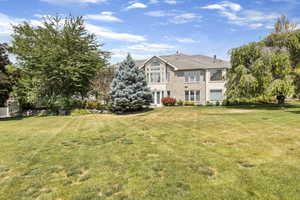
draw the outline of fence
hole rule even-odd
[[[17,102],[15,101],[8,101],[7,103],[7,107],[0,107],[0,118],[2,118],[13,117],[18,116],[19,112],[19,106]]]
[[[7,107],[0,107],[0,118],[10,117],[9,116],[9,108]]]

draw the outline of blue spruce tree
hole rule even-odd
[[[133,60],[129,54],[126,60],[123,61],[119,66],[116,73],[111,85],[110,98],[111,96],[111,105],[113,110],[121,112],[134,111],[140,110],[150,105],[152,99],[152,95],[150,90],[147,86],[144,71],[138,68]]]

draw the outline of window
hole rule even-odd
[[[193,90],[189,91],[185,91],[185,101],[200,102],[200,90],[195,91]]]
[[[168,70],[166,73],[166,80],[169,81],[170,81],[170,72]]]
[[[160,91],[156,92],[156,104],[160,104],[160,100],[161,100],[160,96],[160,92],[158,92]]]
[[[195,92],[194,91],[190,91],[190,101],[195,101]]]
[[[223,99],[223,97],[222,90],[210,90],[210,100],[213,101],[222,101]]]
[[[162,98],[164,98],[164,91],[162,91]]]
[[[189,101],[189,91],[185,91],[185,101]]]
[[[161,82],[161,78],[160,74],[161,76],[160,72],[151,72],[150,75],[150,82],[153,83],[160,83]]]
[[[210,73],[210,81],[222,81],[223,79],[222,74],[222,70],[212,70]]]
[[[189,72],[184,72],[185,81],[186,83],[195,82],[199,82],[200,80],[200,71],[187,71]]]
[[[171,96],[171,92],[169,91],[167,91],[167,96],[170,97]]]
[[[155,92],[152,92],[152,102],[150,103],[154,104],[155,98]]]
[[[196,101],[199,102],[200,100],[200,91],[198,91],[200,90],[196,91]]]
[[[151,64],[151,66],[160,66],[160,62],[158,61],[153,61]]]

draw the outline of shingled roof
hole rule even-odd
[[[174,55],[158,56],[154,56],[161,59],[166,62],[170,65],[176,67],[176,70],[185,70],[202,69],[223,68],[230,68],[230,63],[226,61],[218,59],[213,58],[208,56],[200,55],[194,55],[176,54],[172,54]],[[137,66],[142,67],[149,60],[137,60],[135,61]]]

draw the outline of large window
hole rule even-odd
[[[161,81],[161,76],[160,72],[151,72],[150,75],[150,82],[153,83],[160,83]]]
[[[185,91],[185,101],[200,102],[200,90],[195,90],[197,91],[193,90],[188,90],[190,91]]]
[[[223,94],[221,89],[216,89],[218,90],[210,90],[210,100],[213,101],[222,101],[223,99]]]
[[[213,70],[211,71],[210,72],[210,81],[222,81],[223,80],[222,71],[223,70]]]
[[[188,83],[195,82],[199,82],[200,80],[200,71],[187,71],[189,72],[184,72],[185,82]]]
[[[164,78],[165,75],[161,68],[161,63],[158,61],[153,61],[151,64],[151,65],[147,71],[147,76],[146,74],[147,80],[147,82],[152,83],[160,83],[165,81]]]

